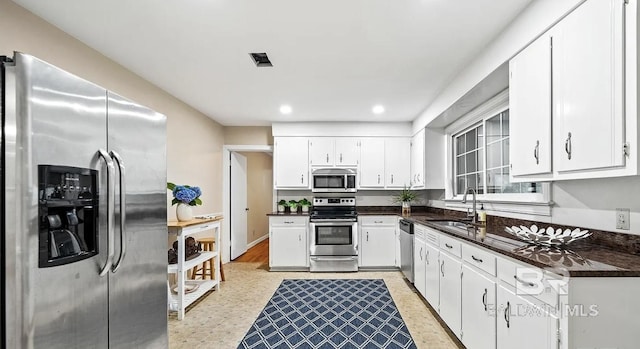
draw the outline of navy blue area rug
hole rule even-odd
[[[383,280],[359,279],[317,279],[315,280],[284,280],[269,301],[239,345],[238,349],[279,348],[313,349],[350,348],[392,348],[417,348]]]

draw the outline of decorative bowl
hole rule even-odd
[[[520,239],[529,242],[542,245],[551,246],[560,246],[569,244],[577,240],[585,238],[591,235],[587,230],[582,230],[576,227],[574,230],[566,229],[563,231],[559,228],[549,227],[545,229],[539,229],[535,224],[530,227],[523,226],[517,227],[518,226],[505,227],[505,231],[510,234],[515,236]]]

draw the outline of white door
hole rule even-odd
[[[440,299],[439,312],[441,317],[458,338],[460,337],[461,323],[461,262],[445,253],[440,253]]]
[[[297,188],[309,188],[309,154],[308,139],[305,137],[276,137],[274,140],[274,169],[275,185],[276,189]]]
[[[511,172],[513,176],[518,176],[547,173],[551,172],[551,66],[551,36],[544,35],[526,48],[510,61],[509,99],[510,115],[509,131],[510,137],[510,162],[512,167]]]
[[[411,143],[410,138],[387,138],[385,141],[385,168],[386,178],[385,183],[387,188],[398,188],[409,187],[411,186],[410,177],[410,165]]]
[[[247,162],[246,157],[236,152],[231,152],[231,173],[230,177],[231,187],[231,195],[230,199],[231,205],[231,223],[230,227],[231,237],[231,260],[235,259],[247,251]]]
[[[360,156],[359,139],[350,137],[342,137],[340,138],[336,138],[335,143],[335,162],[336,166],[345,166],[345,167],[358,165]]]
[[[384,139],[370,137],[361,139],[361,160],[359,177],[360,175],[360,187],[367,188],[384,188],[384,170]]]
[[[362,233],[361,240],[362,238],[361,249],[361,265],[367,267],[393,267],[395,264],[395,249],[391,248],[391,246],[395,246],[395,232],[394,228],[384,227],[363,227],[361,233]]]
[[[496,297],[496,282],[483,275],[472,267],[464,265],[462,279],[462,304],[461,302],[462,314],[461,322],[462,336],[461,340],[467,348],[482,349],[496,349],[496,311],[495,307]]]
[[[314,137],[308,139],[309,159],[310,165],[318,167],[327,166],[334,166],[334,138],[328,137]]]
[[[624,1],[601,0],[586,2],[560,22],[554,30],[553,53],[554,107],[555,113],[553,121],[554,145],[556,152],[554,159],[554,168],[560,171],[568,171],[601,168],[624,165],[623,147],[624,139],[624,130],[623,89],[624,85],[623,52],[623,21]]]
[[[439,310],[439,276],[440,272],[439,265],[439,249],[426,242],[425,247],[425,293],[425,298],[435,310]]]
[[[413,253],[414,261],[414,285],[421,295],[425,296],[426,280],[426,263],[425,259],[426,255],[426,244],[423,236],[418,236],[418,234],[414,234],[414,249]]]

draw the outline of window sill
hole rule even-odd
[[[552,207],[554,203],[552,201],[542,202],[519,202],[511,201],[489,200],[482,199],[477,201],[476,208],[479,209],[481,203],[483,206],[485,211],[490,212],[500,212],[522,214],[538,216],[551,216]],[[460,211],[465,211],[472,208],[472,203],[470,199],[468,199],[466,204],[462,203],[460,199],[445,199],[444,204],[445,208]]]

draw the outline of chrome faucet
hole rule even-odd
[[[476,203],[476,195],[477,193],[475,189],[471,187],[467,187],[464,194],[462,201],[462,203],[466,203],[467,201],[467,195],[470,191],[472,194],[472,201],[473,199],[472,207],[472,211],[470,214],[468,208],[467,211],[467,218],[471,218],[471,223],[476,223],[477,216]]]

